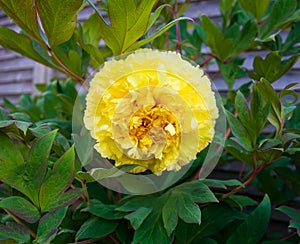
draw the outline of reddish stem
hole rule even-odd
[[[283,240],[282,241],[285,240],[286,240],[292,237],[297,234],[297,231],[295,230],[291,232],[277,239],[277,240],[281,240],[279,241]]]
[[[235,188],[231,191],[223,195],[218,199],[221,200],[222,200],[238,192],[243,189],[252,182],[255,178],[266,165],[265,161],[264,163],[259,166],[258,168],[254,169],[253,170],[252,174],[250,176],[243,184],[243,186],[239,186]]]
[[[208,64],[213,58],[214,57],[210,56],[209,57],[198,65],[201,67],[202,67]]]

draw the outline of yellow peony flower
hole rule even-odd
[[[115,166],[132,164],[139,165],[132,171],[136,173],[150,170],[155,174],[160,175],[164,170],[176,171],[196,158],[196,154],[207,146],[213,140],[215,122],[218,116],[218,111],[214,94],[211,88],[210,81],[199,68],[182,59],[180,55],[173,52],[164,52],[147,49],[142,49],[128,55],[125,59],[107,61],[98,73],[92,79],[86,100],[86,108],[84,118],[84,124],[96,141],[95,149],[104,157],[115,161]]]

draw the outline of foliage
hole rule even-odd
[[[272,85],[293,68],[299,57],[300,2],[295,0],[220,0],[219,7],[222,18],[220,26],[205,14],[193,22],[183,15],[189,7],[189,1],[179,1],[110,0],[101,2],[73,0],[58,1],[54,0],[19,1],[1,0],[0,7],[21,29],[20,33],[0,26],[0,45],[59,71],[70,77],[63,80],[54,80],[46,86],[39,86],[40,95],[33,97],[22,95],[18,103],[14,104],[4,98],[4,108],[0,108],[0,197],[0,239],[9,243],[195,243],[299,243],[300,239],[300,166],[299,162],[300,150],[300,113],[297,90],[300,86],[292,80],[281,92],[274,89]],[[197,179],[201,154],[184,178],[175,185],[161,192],[143,196],[128,196],[110,191],[96,182],[83,171],[73,145],[79,138],[72,134],[72,113],[77,94],[76,84],[84,82],[90,68],[97,68],[107,59],[145,46],[167,50],[177,50],[205,69],[213,79],[220,78],[227,83],[228,93],[223,96],[224,108],[229,127],[225,136],[225,148],[219,163],[229,165],[238,159],[242,164],[239,180]],[[290,220],[286,233],[272,232],[270,222],[274,214],[281,214]],[[264,57],[257,55],[249,71],[244,65],[246,51],[261,51],[268,54]],[[77,21],[77,15],[87,5],[95,11],[84,23]],[[240,194],[249,184],[258,194],[259,198]],[[100,179],[112,176],[114,171],[98,171]],[[239,85],[240,78],[250,82]]]

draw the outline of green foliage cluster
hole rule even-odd
[[[54,80],[46,86],[39,86],[40,95],[33,97],[24,94],[16,105],[4,99],[5,108],[0,108],[0,237],[1,243],[204,243],[262,243],[266,244],[285,243],[299,243],[300,239],[300,121],[300,110],[297,91],[299,84],[291,82],[278,93],[271,85],[293,68],[299,57],[300,29],[300,0],[221,0],[219,4],[222,19],[220,26],[207,16],[201,16],[193,22],[183,14],[189,7],[188,1],[122,0],[110,0],[101,2],[74,0],[26,0],[22,1],[0,0],[0,7],[21,29],[20,33],[0,26],[0,45],[66,74],[69,78],[62,80]],[[243,163],[240,178],[227,180],[207,179],[197,179],[200,157],[182,180],[170,188],[158,193],[142,196],[123,195],[106,189],[84,173],[73,146],[78,138],[72,134],[72,112],[77,95],[76,84],[84,82],[90,67],[97,68],[107,59],[145,46],[165,50],[177,50],[209,72],[212,66],[218,66],[218,71],[211,75],[212,81],[219,76],[227,83],[228,93],[222,97],[229,126],[225,137],[226,141],[220,164],[229,164],[237,160]],[[269,227],[273,214],[284,216],[291,222],[286,230],[274,231]],[[252,70],[243,67],[247,51],[262,51],[267,53],[266,57],[255,56]],[[77,22],[77,16],[87,4],[95,11],[84,23]],[[258,193],[258,197],[250,197],[240,193],[249,185]],[[234,89],[237,79],[245,77],[249,82]],[[114,171],[98,172],[100,177],[109,177]]]

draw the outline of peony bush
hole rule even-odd
[[[202,15],[193,20],[184,14],[190,6],[190,1],[122,0],[95,1],[89,0],[47,0],[31,1],[1,0],[0,7],[20,28],[20,32],[0,26],[0,45],[43,64],[64,74],[65,79],[54,78],[49,84],[37,86],[41,94],[34,96],[23,94],[15,105],[5,98],[0,111],[0,240],[4,243],[223,243],[231,244],[240,243],[300,243],[300,164],[299,83],[286,74],[296,67],[299,56],[300,30],[300,6],[297,0],[219,0],[221,23],[215,23],[209,16]],[[232,178],[215,174],[220,166],[236,170],[236,177]],[[85,7],[92,8],[94,12],[82,23],[76,17]],[[249,51],[267,55],[255,57],[250,69],[244,63]],[[224,80],[228,91],[219,93],[217,80]],[[288,84],[281,90],[274,89],[274,83],[284,80]],[[274,228],[275,219],[280,220],[281,228]]]

